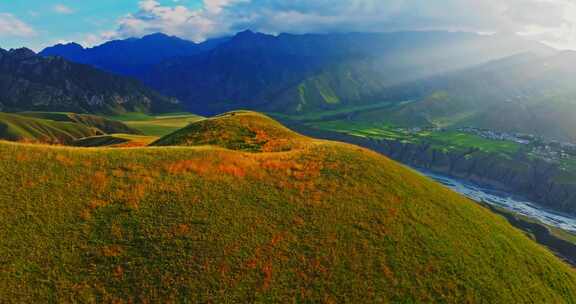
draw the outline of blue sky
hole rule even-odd
[[[139,10],[139,0],[0,0],[0,14],[7,14],[27,25],[34,32],[11,35],[0,35],[0,48],[11,48],[25,46],[38,49],[60,41],[74,41],[85,42],[90,34],[107,32],[116,30],[118,19]],[[167,0],[158,2],[162,5],[185,5],[192,8],[202,7],[202,0],[183,0],[177,1]]]
[[[0,0],[0,48],[11,48],[25,46],[37,50],[56,43],[74,41],[90,47],[108,40],[139,36],[155,32],[161,32],[200,42],[208,38],[231,34],[246,29],[275,34],[283,32],[301,33],[369,31],[378,32],[405,30],[444,30],[492,33],[499,32],[514,33],[561,48],[576,49],[576,0],[501,0],[495,1],[473,0],[435,0],[431,1],[413,0]]]

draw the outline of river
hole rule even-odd
[[[439,182],[453,190],[466,196],[473,200],[486,203],[494,206],[503,208],[539,221],[545,224],[571,232],[576,233],[576,216],[573,216],[546,209],[535,204],[504,192],[494,190],[449,177],[425,171],[417,170],[421,173]]]

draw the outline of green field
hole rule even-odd
[[[0,299],[6,303],[264,303],[568,303],[576,301],[576,271],[492,212],[374,152],[347,144],[310,139],[291,132],[262,115],[243,112],[196,123],[186,132],[168,137],[174,146],[126,149],[74,148],[0,142]],[[196,133],[209,126],[210,132],[201,137]],[[276,150],[280,143],[290,143]]]
[[[203,119],[203,117],[189,113],[175,113],[159,115],[149,115],[141,113],[129,113],[124,115],[114,116],[110,116],[107,118],[124,122],[127,125],[142,132],[144,134],[150,136],[163,136],[182,128],[193,122]]]
[[[333,117],[341,116],[352,115],[356,113],[367,112],[379,109],[383,109],[394,108],[403,105],[408,104],[412,101],[406,101],[404,102],[376,102],[364,105],[354,106],[340,107],[337,109],[330,110],[316,111],[304,113],[297,115],[288,115],[277,113],[269,113],[274,117],[275,117],[297,121],[322,121],[331,119]]]
[[[498,153],[510,155],[517,153],[522,147],[522,145],[508,141],[494,140],[486,139],[476,135],[457,131],[426,131],[410,132],[406,129],[398,128],[392,125],[373,123],[360,123],[352,121],[338,120],[332,121],[308,122],[307,125],[313,127],[325,130],[339,132],[360,137],[378,139],[396,140],[404,142],[417,143],[427,143],[441,150],[448,151],[463,151],[471,149],[476,149],[488,153]]]

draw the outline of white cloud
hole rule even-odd
[[[247,28],[268,33],[290,32],[294,33],[315,32],[387,31],[408,30],[457,30],[483,32],[504,32],[521,33],[527,37],[540,40],[552,44],[560,42],[549,40],[576,41],[576,3],[572,0],[503,0],[495,1],[473,0],[437,0],[433,1],[411,0],[218,0],[203,0],[203,7],[199,8],[186,7],[176,0],[170,5],[164,5],[155,0],[140,0],[138,11],[121,18],[115,36],[119,38],[144,35],[155,32],[162,32],[198,41],[208,38],[236,32]]]
[[[71,8],[63,4],[57,4],[53,6],[53,11],[59,14],[73,14],[75,11]]]
[[[34,36],[36,33],[34,29],[29,25],[17,18],[11,14],[7,13],[0,13],[0,37],[27,37]]]

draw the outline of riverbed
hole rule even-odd
[[[498,191],[449,177],[425,171],[419,170],[419,172],[441,183],[451,189],[475,201],[482,202],[520,214],[557,228],[574,233],[576,233],[576,216],[574,216],[554,211],[541,207],[536,204],[504,192]]]

